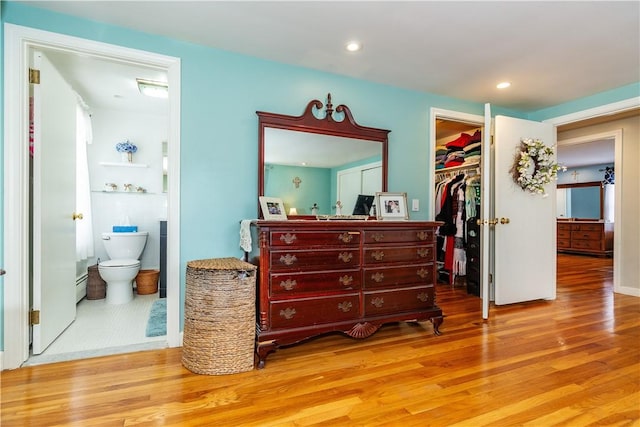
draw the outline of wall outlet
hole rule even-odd
[[[419,211],[419,199],[412,199],[412,211],[416,212]]]

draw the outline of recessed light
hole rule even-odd
[[[356,41],[351,41],[347,43],[345,47],[347,50],[351,52],[355,52],[361,50],[362,46],[360,42]]]
[[[499,89],[505,89],[511,86],[511,83],[509,82],[501,82],[496,85],[496,87]]]

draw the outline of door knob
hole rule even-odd
[[[81,220],[83,219],[83,214],[81,213],[75,213],[75,211],[72,215],[72,218],[74,221],[78,219]]]
[[[492,219],[488,221],[489,225],[495,225],[497,224],[499,220],[497,218],[493,218],[495,219]]]
[[[500,219],[500,223],[502,224],[506,224],[510,223],[510,222],[509,218],[504,218],[504,217]]]

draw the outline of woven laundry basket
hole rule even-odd
[[[88,267],[88,277],[86,291],[86,299],[91,300],[104,299],[106,296],[106,283],[101,277],[98,270],[98,265],[93,265]]]
[[[136,290],[139,295],[144,295],[153,294],[158,291],[158,283],[160,271],[158,270],[140,270],[137,275],[135,279],[136,283]]]
[[[192,372],[200,374],[231,374],[252,370],[254,365],[255,327],[255,300],[256,266],[235,258],[220,258],[191,261],[187,264],[185,306],[182,358],[183,365]]]

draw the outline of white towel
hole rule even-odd
[[[252,241],[250,227],[251,223],[256,220],[245,219],[241,221],[240,230],[240,246],[245,252],[250,253],[252,250]]]

